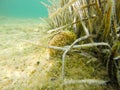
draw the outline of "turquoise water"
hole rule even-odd
[[[47,8],[43,5],[39,3],[42,1],[43,1],[47,3],[47,0],[0,0],[0,16],[12,17],[25,18],[36,18],[43,17],[47,17],[48,15]]]

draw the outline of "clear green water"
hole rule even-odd
[[[41,4],[39,3],[42,1],[46,2],[47,4],[47,0],[0,0],[0,16],[12,17],[23,18],[32,18],[47,17],[48,15],[47,8]]]

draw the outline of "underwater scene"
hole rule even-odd
[[[0,90],[120,90],[120,9],[120,0],[0,0]]]

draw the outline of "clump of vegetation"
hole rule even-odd
[[[67,30],[66,31],[62,31],[58,33],[51,38],[49,42],[49,46],[60,46],[58,47],[69,45],[76,39],[76,37],[75,33]],[[55,56],[60,55],[60,51],[53,49],[49,49],[48,51],[50,56]],[[61,53],[62,53],[62,52],[61,51]]]
[[[120,20],[119,16],[120,11],[118,10],[120,6],[120,1],[106,0],[58,0],[55,2],[54,0],[50,0],[50,4],[52,5],[48,5],[49,15],[48,24],[52,30],[48,31],[51,33],[54,32],[58,32],[62,29],[63,30],[68,29],[66,30],[72,31],[75,33],[76,33],[77,38],[71,45],[67,46],[60,47],[58,48],[63,48],[62,50],[64,51],[62,57],[62,76],[63,84],[66,83],[65,80],[66,73],[65,68],[65,59],[68,52],[73,50],[74,48],[77,49],[77,52],[86,52],[101,61],[99,63],[103,64],[103,67],[107,67],[108,76],[110,80],[110,82],[106,82],[107,85],[107,83],[114,87],[119,88],[119,83],[120,85],[119,78],[119,54],[119,47],[120,45],[118,31],[119,33],[119,24]],[[79,83],[79,81],[75,82],[78,83]],[[67,83],[69,82],[68,80]],[[75,81],[71,82],[72,83]]]

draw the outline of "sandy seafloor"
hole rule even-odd
[[[1,17],[0,20],[0,90],[39,90],[42,85],[42,82],[45,80],[46,76],[46,71],[50,68],[50,64],[47,64],[47,57],[43,55],[46,55],[46,49],[30,43],[29,42],[29,41],[34,43],[41,44],[42,42],[42,45],[46,44],[46,37],[43,35],[47,34],[45,32],[45,24],[41,23],[40,19],[23,19],[11,18]]]

